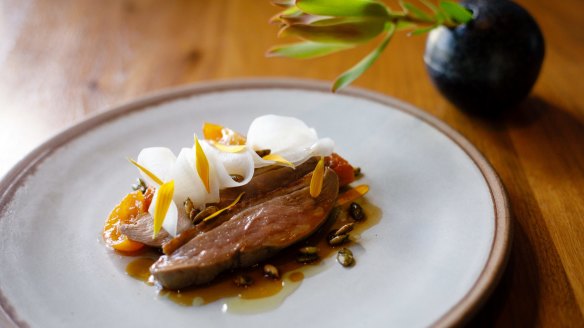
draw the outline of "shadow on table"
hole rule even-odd
[[[510,128],[520,128],[532,125],[534,123],[541,120],[545,120],[557,127],[564,127],[572,129],[576,131],[584,132],[584,117],[576,117],[567,110],[557,105],[552,104],[538,96],[531,96],[522,103],[519,107],[505,115],[504,119],[508,124]]]
[[[552,104],[536,95],[529,97],[516,108],[508,111],[498,116],[493,117],[485,116],[472,116],[486,125],[485,126],[493,130],[514,129],[526,128],[541,120],[548,120],[552,124],[559,126],[566,126],[577,130],[584,131],[584,118],[579,118],[574,116],[562,107]]]
[[[530,96],[524,101],[514,110],[512,110],[505,114],[502,118],[510,127],[522,127],[531,125],[551,113],[549,112],[558,110],[544,100],[537,96]]]
[[[512,326],[529,327],[537,325],[542,315],[543,304],[539,304],[540,300],[547,299],[546,312],[561,310],[562,313],[552,312],[556,317],[568,316],[578,311],[574,304],[559,309],[549,305],[550,298],[557,300],[558,295],[565,295],[571,292],[566,276],[553,278],[552,273],[558,273],[557,265],[561,262],[550,236],[542,222],[545,222],[543,215],[539,209],[524,172],[504,178],[512,211],[518,214],[512,216],[514,232],[512,248],[508,264],[499,284],[491,296],[467,326],[472,327],[508,327]],[[539,172],[536,177],[545,178],[549,181],[565,180],[570,181],[574,178],[573,174],[579,174],[573,166],[567,166],[563,163],[584,158],[584,118],[573,114],[561,107],[553,105],[538,97],[530,97],[518,108],[503,118],[490,121],[482,121],[484,127],[496,130],[507,131],[512,150],[527,157],[521,159],[516,157],[512,162],[520,168],[522,159],[525,163],[533,164],[533,160],[542,162],[530,166],[530,170]],[[554,289],[554,293],[550,292],[550,285]]]

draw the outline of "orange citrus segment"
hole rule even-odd
[[[203,135],[205,139],[217,142],[217,143],[225,145],[245,145],[246,142],[246,138],[240,134],[228,128],[223,127],[223,126],[211,123],[205,123],[203,126]]]
[[[329,167],[334,170],[337,174],[339,178],[339,183],[341,187],[347,185],[355,180],[355,176],[354,169],[349,163],[349,162],[337,154],[333,152],[330,156],[325,159],[325,165]]]
[[[211,123],[204,123],[203,128],[203,134],[205,139],[210,140],[217,141],[221,140],[222,136],[223,136],[222,131],[223,127],[219,125]]]
[[[135,219],[141,214],[147,212],[147,200],[140,191],[135,191],[125,196],[123,200],[111,211],[105,223],[102,234],[104,240],[107,245],[119,251],[130,252],[136,251],[142,248],[144,244],[128,239],[120,230],[120,224],[124,223],[128,223]],[[147,190],[146,197],[150,197]]]

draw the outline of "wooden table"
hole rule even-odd
[[[322,59],[303,61],[264,58],[265,49],[276,43],[276,27],[267,24],[268,18],[279,10],[265,0],[131,1],[3,0],[0,6],[0,177],[28,152],[55,133],[91,115],[154,90],[196,82],[237,77],[286,76],[332,80],[338,73],[354,64],[369,49],[359,49]],[[488,121],[473,118],[459,112],[436,91],[426,75],[422,59],[425,37],[408,37],[403,34],[397,35],[379,61],[356,84],[409,102],[442,119],[473,142],[499,173],[508,192],[514,220],[514,242],[508,266],[496,291],[471,324],[490,326],[555,326],[572,327],[584,325],[584,76],[584,2],[577,0],[550,1],[542,0],[520,0],[541,25],[547,44],[544,67],[532,95],[512,114],[502,120]]]

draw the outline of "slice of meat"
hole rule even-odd
[[[239,187],[226,189],[221,191],[221,200],[219,204],[220,208],[225,206],[230,203],[235,199],[243,192],[245,193],[243,197],[240,201],[240,204],[244,204],[247,200],[256,198],[281,187],[288,185],[313,171],[319,159],[316,157],[311,157],[305,162],[294,168],[278,165],[274,165],[260,168],[255,171],[253,177],[248,184]]]
[[[236,207],[247,207],[250,202],[256,202],[258,198],[277,189],[282,186],[287,185],[297,180],[313,170],[319,159],[314,157],[309,159],[304,163],[295,168],[274,165],[257,169],[251,181],[247,184],[240,187],[227,189],[221,191],[221,200],[217,207],[222,208],[231,203],[243,191],[244,195]],[[171,253],[171,251],[179,247],[200,233],[211,230],[223,223],[231,216],[227,213],[210,222],[193,227],[186,217],[179,217],[179,229],[180,235],[173,239],[167,232],[162,229],[155,239],[152,238],[153,228],[153,221],[151,215],[145,214],[130,224],[121,225],[120,229],[129,239],[140,242],[153,247],[163,247],[165,254]],[[232,213],[238,209],[234,208],[230,213]]]
[[[173,238],[162,228],[156,237],[157,238],[153,238],[153,221],[152,216],[148,213],[144,213],[138,217],[135,221],[128,224],[124,224],[120,225],[120,231],[130,239],[136,241],[140,242],[149,246],[155,247],[159,247]]]
[[[173,237],[162,228],[155,238],[153,238],[153,217],[148,213],[144,213],[131,223],[127,224],[122,224],[120,227],[121,232],[126,235],[129,239],[140,242],[149,246],[156,247],[160,247],[171,240]],[[178,221],[178,225],[177,229],[179,233],[194,227],[184,211],[179,211]]]
[[[282,249],[308,237],[323,224],[338,195],[338,177],[333,171],[327,168],[325,172],[322,191],[317,198],[310,197],[309,188],[312,172],[298,180],[278,189],[253,203],[241,208],[228,220],[211,230],[198,235],[169,255],[162,256],[150,269],[152,275],[164,287],[170,289],[179,289],[192,285],[204,284],[210,281],[223,271],[236,268],[251,266],[271,256]]]
[[[222,208],[229,204],[243,192],[243,196],[234,208],[228,212],[219,216],[208,222],[201,223],[183,232],[179,235],[169,241],[165,240],[162,247],[164,254],[170,254],[196,236],[200,234],[211,230],[217,227],[233,217],[233,213],[257,203],[261,203],[266,195],[270,194],[270,197],[276,197],[278,192],[283,194],[291,190],[284,190],[280,187],[290,185],[307,174],[313,171],[318,161],[318,157],[312,157],[302,164],[295,168],[283,166],[270,166],[257,169],[251,181],[247,184],[240,187],[227,189],[221,191],[221,200],[217,207]]]

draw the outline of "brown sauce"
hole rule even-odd
[[[224,310],[243,313],[256,312],[276,307],[301,284],[304,278],[319,273],[317,269],[320,261],[332,257],[342,247],[350,247],[358,243],[360,234],[378,223],[381,218],[381,210],[364,199],[360,199],[356,202],[361,205],[366,215],[366,219],[362,221],[354,221],[348,214],[346,208],[342,210],[335,220],[329,220],[313,235],[299,244],[288,248],[265,262],[251,268],[236,270],[223,274],[209,284],[176,291],[160,289],[158,293],[178,304],[187,306],[208,304],[220,300],[225,300]],[[153,285],[150,276],[149,268],[156,260],[155,256],[137,258],[129,263],[126,268],[126,272],[129,276],[142,281],[149,285]],[[352,239],[345,244],[335,247],[330,246],[327,241],[327,235],[332,231],[350,222],[355,222],[354,230],[350,234]],[[304,246],[317,246],[319,259],[314,262],[305,264],[297,261],[298,249]],[[269,278],[264,276],[262,268],[266,262],[279,268],[280,279]],[[233,281],[237,275],[246,275],[254,281],[250,286],[245,287],[237,286]],[[265,308],[249,307],[241,300],[257,300],[270,298],[270,302],[264,302]]]
[[[144,282],[149,285],[154,285],[149,280],[150,275],[149,268],[156,260],[156,259],[148,257],[142,257],[132,260],[126,267],[126,273],[131,277],[135,279],[140,280]]]

